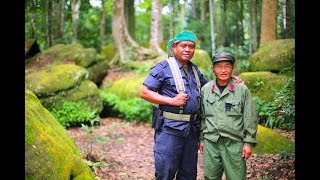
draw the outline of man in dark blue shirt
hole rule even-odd
[[[168,44],[168,51],[172,51],[172,57],[176,60],[181,73],[185,88],[185,93],[178,93],[175,85],[175,81],[167,60],[165,60],[158,63],[153,67],[144,82],[140,93],[140,97],[152,103],[159,104],[159,108],[162,112],[156,121],[163,121],[160,126],[155,128],[155,144],[154,148],[155,168],[155,173],[156,179],[166,180],[177,179],[189,179],[195,180],[197,176],[198,142],[200,122],[198,115],[200,107],[199,101],[200,95],[197,86],[195,75],[192,70],[192,66],[196,67],[202,87],[207,81],[204,76],[199,70],[195,64],[190,61],[194,54],[195,50],[196,37],[192,32],[186,31],[182,31],[175,36]],[[169,118],[163,117],[163,112],[178,114],[182,105],[185,118],[180,120],[173,117]]]

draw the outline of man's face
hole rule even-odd
[[[188,61],[193,57],[195,50],[195,43],[191,41],[179,41],[181,42],[174,43],[172,46],[172,47],[175,57],[181,61]]]
[[[215,74],[217,79],[225,81],[230,79],[231,77],[231,76],[233,69],[233,65],[230,61],[226,60],[224,61],[220,61],[215,63],[213,67],[213,71]]]

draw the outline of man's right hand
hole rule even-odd
[[[201,154],[203,154],[203,148],[204,144],[203,140],[200,140],[198,147],[198,149],[199,149]]]
[[[175,97],[171,98],[174,100],[172,100],[171,105],[176,106],[181,106],[185,105],[188,99],[188,94],[184,93],[178,93]]]

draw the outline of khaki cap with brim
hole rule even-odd
[[[220,52],[216,54],[212,57],[212,63],[219,62],[217,61],[222,61],[226,60],[231,61],[232,64],[236,63],[235,62],[235,60],[234,55],[233,57],[230,53],[222,51],[223,52]]]

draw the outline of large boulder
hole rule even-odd
[[[66,127],[86,122],[89,123],[91,120],[98,119],[100,113],[103,108],[103,105],[99,95],[99,88],[95,83],[88,79],[88,71],[84,68],[80,66],[72,64],[59,64],[57,65],[47,66],[37,71],[27,73],[25,80],[26,88],[32,91],[40,100],[43,106],[51,112],[60,123],[62,125]]]
[[[286,137],[276,132],[275,132],[271,129],[261,125],[258,125],[257,140],[257,146],[253,149],[253,153],[260,154],[267,154],[288,153],[293,154],[295,151],[295,144],[292,142]]]
[[[249,57],[250,65],[250,71],[264,71],[279,72],[284,69],[287,68],[295,63],[295,39],[278,39],[280,40],[275,40],[267,43],[260,47],[257,52],[256,52],[251,56]]]
[[[289,77],[285,75],[281,75],[266,71],[261,71],[259,72],[244,72],[239,75],[239,76],[245,83],[247,85],[253,96],[257,96],[263,100],[271,102],[272,101],[273,101],[276,94],[279,91],[284,87],[287,82],[289,78]]]
[[[27,73],[25,79],[26,87],[36,94],[38,97],[45,96],[53,95],[57,92],[70,89],[75,87],[80,84],[83,79],[88,79],[88,71],[83,67],[71,64],[61,64],[57,65],[47,66],[37,71],[31,71]]]
[[[26,69],[36,70],[42,67],[46,66],[50,66],[54,64],[74,64],[83,67],[87,69],[89,73],[89,79],[96,83],[96,84],[100,84],[104,77],[107,73],[109,66],[107,61],[103,57],[103,56],[97,53],[96,49],[92,48],[84,48],[81,44],[75,43],[70,44],[57,44],[26,60]]]
[[[26,89],[25,92],[25,179],[75,179],[94,180],[95,176],[89,167],[85,162],[77,148],[74,142],[63,127],[58,122],[50,113],[47,109],[43,107],[39,100],[33,92]]]

